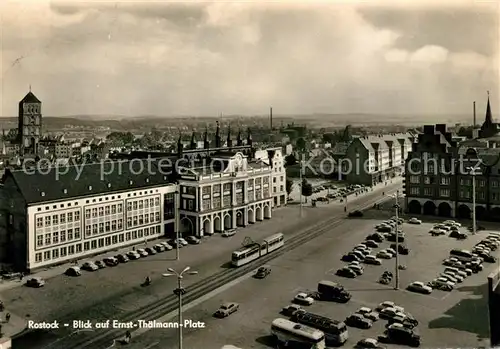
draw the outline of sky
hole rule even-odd
[[[271,105],[275,114],[337,113],[418,114],[471,114],[473,100],[477,101],[478,111],[483,114],[489,90],[494,116],[500,107],[499,75],[499,4],[495,1],[444,0],[429,2],[423,0],[371,1],[369,6],[354,1],[342,3],[332,1],[312,2],[285,1],[219,2],[82,2],[9,1],[0,2],[1,67],[0,116],[17,116],[17,103],[30,89],[43,103],[42,109],[45,116],[91,115],[155,116],[266,115]]]

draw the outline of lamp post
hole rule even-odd
[[[396,251],[395,258],[395,280],[394,289],[397,290],[399,289],[399,225],[400,227],[399,218],[399,211],[400,207],[399,202],[399,190],[393,195],[389,196],[395,198],[395,202],[394,209],[395,207],[396,226],[395,241],[396,239],[395,246],[395,253]]]
[[[179,237],[180,231],[179,233],[180,227],[180,222],[179,218],[180,212],[180,201],[181,203],[180,196],[180,191],[176,191],[175,194],[175,211],[174,209],[175,215],[175,220],[176,240],[176,261],[180,260],[180,254]]]
[[[301,153],[299,156],[299,172],[300,190],[300,198],[299,202],[300,206],[300,217],[304,216],[303,215],[303,202],[302,204],[303,196],[303,181],[302,172],[303,168],[302,166],[302,162]]]
[[[177,277],[178,285],[177,289],[174,290],[174,294],[178,295],[178,348],[183,349],[183,334],[182,329],[183,325],[182,312],[182,296],[186,291],[182,286],[182,282],[184,275],[194,275],[199,273],[196,271],[190,271],[190,267],[188,265],[182,272],[178,273],[173,268],[169,268],[166,270],[170,273],[161,274],[165,277],[173,276]]]
[[[472,213],[472,234],[475,235],[477,231],[476,212],[476,177],[475,179],[476,174],[476,170],[478,170],[479,169],[477,165],[473,167],[467,167],[467,169],[470,173],[472,177],[472,206],[473,204]]]

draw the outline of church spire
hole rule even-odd
[[[215,146],[216,148],[220,148],[221,146],[220,126],[219,121],[218,120],[217,122],[216,120],[216,125],[215,142]]]
[[[489,125],[493,124],[492,114],[491,111],[489,95],[489,91],[487,91],[488,97],[487,101],[487,105],[485,119],[485,124]]]
[[[228,128],[227,143],[227,147],[230,148],[232,147],[231,130],[231,126],[229,124]]]
[[[192,134],[191,141],[190,147],[191,145],[191,149],[196,149],[197,147],[197,142],[195,133],[193,130]]]
[[[242,146],[243,144],[242,136],[241,131],[241,130],[240,128],[237,136],[237,146]]]
[[[181,155],[183,151],[182,137],[182,133],[180,133],[179,136],[177,143],[177,149],[178,155]]]
[[[210,143],[208,137],[208,127],[206,127],[204,135],[204,139],[203,143],[204,145],[204,149],[209,149]]]

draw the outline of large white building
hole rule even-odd
[[[227,151],[213,154],[209,163],[183,168],[179,179],[180,199],[180,210],[179,215],[181,231],[185,234],[190,234],[201,236],[234,228],[241,227],[266,219],[270,219],[272,215],[273,198],[271,194],[272,178],[272,169],[270,165],[259,159],[253,159],[241,152],[233,152]]]
[[[0,223],[0,255],[2,262],[11,264],[18,270],[33,270],[78,259],[129,245],[142,244],[145,240],[157,238],[175,230],[176,202],[176,185],[153,164],[149,171],[146,163],[137,160],[123,163],[112,171],[101,164],[94,164],[37,170],[6,170],[0,189],[0,215],[3,219]]]

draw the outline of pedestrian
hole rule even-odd
[[[0,301],[0,312],[3,312],[5,308],[4,305],[3,301]]]
[[[78,261],[76,258],[74,261],[74,265],[77,266],[78,265]]]
[[[7,313],[5,319],[7,323],[10,321],[11,315],[10,313]]]
[[[24,276],[24,274],[22,271],[19,275],[19,281],[23,282],[22,281]]]

